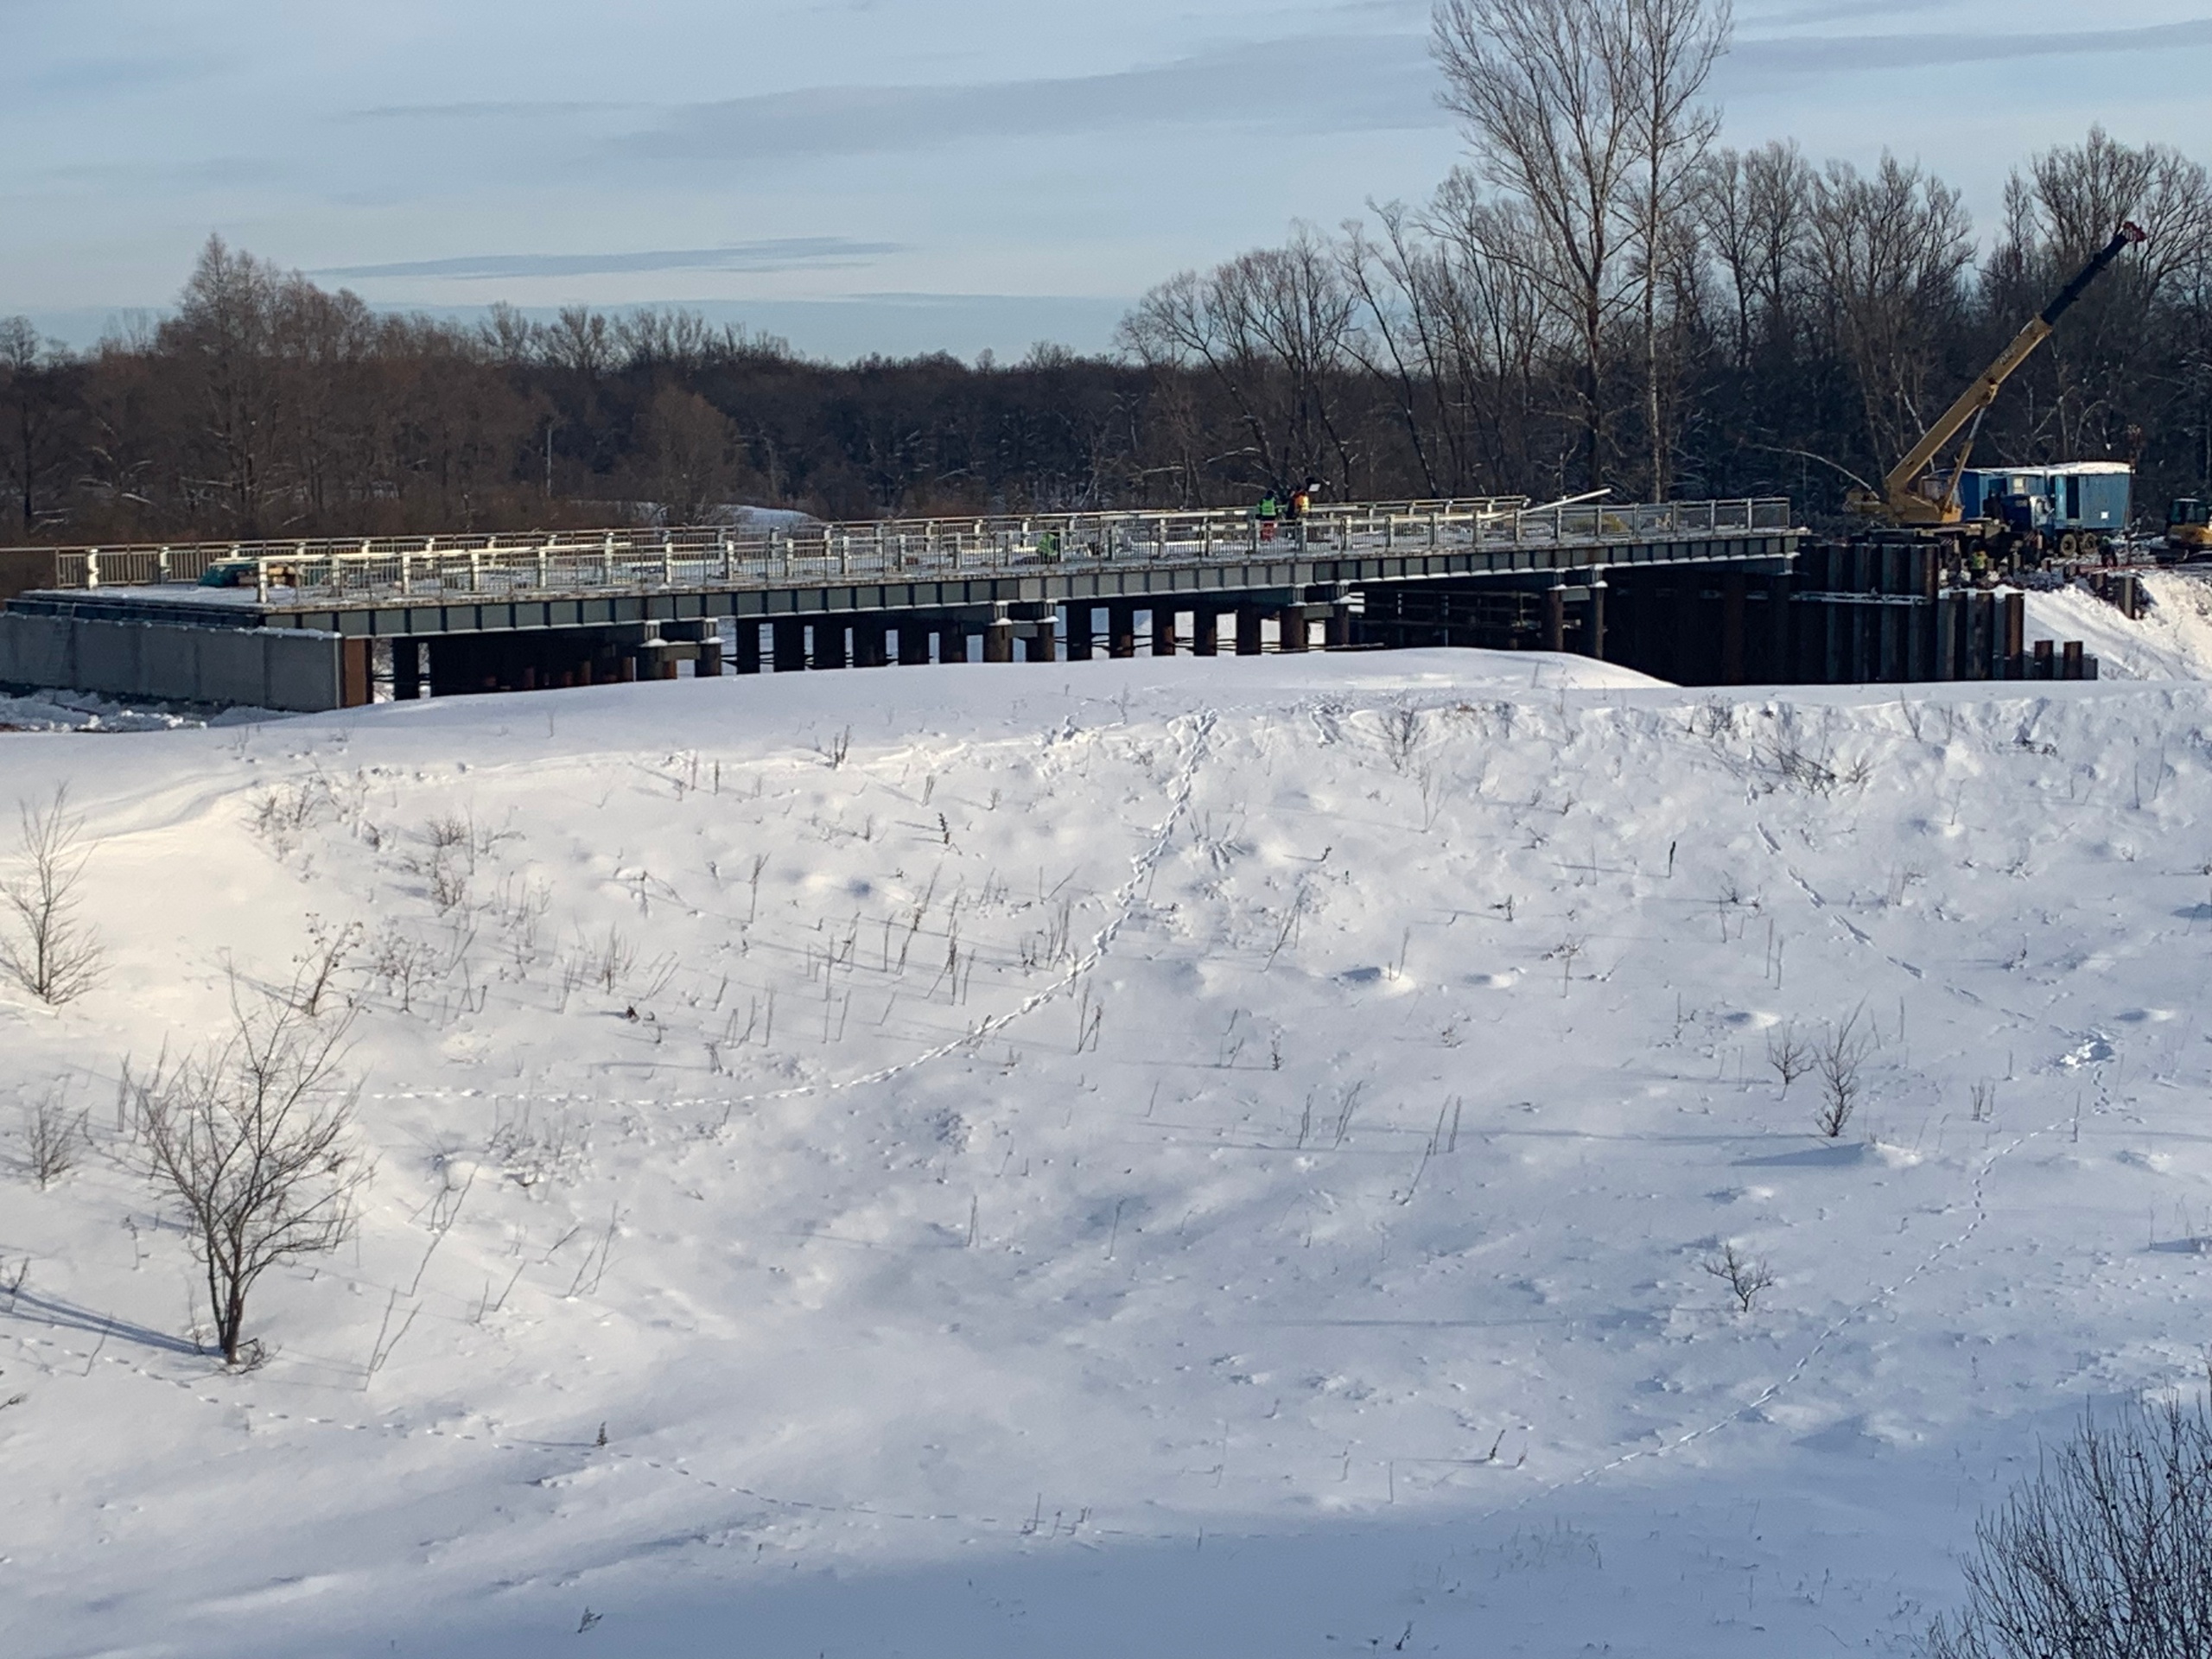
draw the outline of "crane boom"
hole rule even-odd
[[[1855,512],[1887,517],[1902,524],[1956,524],[1961,516],[1957,495],[1974,434],[1967,429],[1993,403],[2004,383],[2052,333],[2058,321],[2096,278],[2128,246],[2144,241],[2145,233],[2133,221],[2122,223],[2111,239],[2018,334],[1885,478],[1880,492],[1853,492],[1848,503]],[[1967,432],[1941,492],[1915,487],[1937,454],[1963,430]]]

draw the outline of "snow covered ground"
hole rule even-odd
[[[88,1113],[97,1151],[48,1191],[1,1169],[1,1330],[0,1646],[11,1656],[1236,1656],[1903,1653],[1956,1591],[1974,1519],[2090,1402],[2197,1380],[2212,1264],[2212,686],[2186,682],[1687,692],[1567,658],[1423,653],[880,670],[437,701],[214,730],[0,736],[0,804],[67,785],[96,836],[88,908],[111,951],[105,984],[61,1011],[0,995],[0,1118],[56,1089]],[[234,1376],[194,1350],[184,1240],[114,1154],[118,1071],[220,1030],[230,971],[270,982],[349,922],[361,1133],[378,1160],[359,1244],[265,1281],[249,1321],[273,1357]],[[1815,1133],[1816,1077],[1777,1088],[1770,1048],[1847,1022],[1868,1042],[1859,1110],[1835,1140]],[[1705,1266],[1730,1243],[1777,1277],[1745,1314]]]
[[[2212,584],[2202,576],[2171,571],[2145,571],[2139,578],[2152,604],[2139,620],[2132,621],[2085,590],[2077,588],[2027,594],[2027,637],[2083,640],[2089,655],[2099,657],[2101,677],[2119,679],[2196,680],[2212,678]]]

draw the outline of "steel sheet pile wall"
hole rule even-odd
[[[349,700],[341,668],[341,641],[333,634],[292,630],[224,628],[98,620],[0,612],[0,683],[87,691],[123,697],[318,712],[367,699],[365,676],[358,695]]]

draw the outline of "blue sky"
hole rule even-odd
[[[840,358],[871,350],[1019,353],[1042,337],[1097,348],[1128,300],[1162,276],[1282,236],[1294,219],[1333,226],[1376,199],[1425,195],[1459,153],[1425,54],[1425,0],[1123,0],[1110,8],[1008,0],[539,0],[529,6],[485,0],[0,0],[0,307],[84,340],[113,313],[168,304],[208,232],[389,306],[690,302]],[[2191,145],[2212,71],[2212,11],[2169,0],[1738,0],[1737,46],[1716,87],[1733,144],[1795,134],[1812,155],[1872,161],[1885,145],[1951,177],[1986,222],[2012,164],[2101,120],[2120,137]]]

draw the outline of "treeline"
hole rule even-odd
[[[833,518],[1239,502],[1313,478],[1334,496],[1560,495],[1605,486],[1628,499],[1789,494],[1813,519],[1834,512],[1850,481],[1876,479],[2126,217],[2149,231],[2005,390],[1976,440],[1977,456],[2011,463],[2120,458],[2139,465],[2145,511],[2212,479],[2212,191],[2202,167],[2161,144],[2132,149],[2101,132],[2034,158],[2012,179],[2000,222],[1980,244],[1957,192],[1930,172],[1887,158],[1869,175],[1777,143],[1743,154],[1720,146],[1696,95],[1726,40],[1726,19],[1692,0],[1446,0],[1438,11],[1438,54],[1471,156],[1427,202],[1376,207],[1370,224],[1315,231],[1162,283],[1135,306],[1109,357],[1039,346],[1014,365],[936,357],[829,365],[682,311],[565,311],[548,324],[498,308],[480,325],[383,314],[211,239],[168,317],[75,354],[0,321],[0,468],[10,491],[0,540],[82,541],[500,529],[651,516],[698,522],[733,502],[792,507]]]

